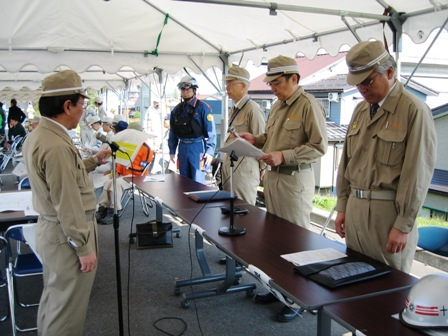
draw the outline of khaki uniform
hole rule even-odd
[[[327,132],[324,114],[321,106],[313,96],[304,92],[300,86],[287,101],[276,101],[269,115],[266,126],[266,133],[256,136],[255,145],[261,147],[264,152],[282,151],[285,161],[282,166],[296,167],[300,165],[314,163],[320,157],[324,155],[327,149]],[[314,172],[308,167],[288,175],[275,171],[276,167],[272,167],[272,170],[267,172],[264,180],[266,209],[270,212],[291,222],[306,228],[310,227],[310,214],[312,210],[312,199],[315,187]]]
[[[433,172],[436,155],[436,134],[430,109],[426,104],[406,91],[401,83],[397,83],[377,112],[374,118],[370,119],[368,102],[361,102],[356,108],[349,126],[339,167],[337,183],[338,200],[336,210],[346,212],[345,225],[346,241],[348,246],[360,252],[406,272],[410,272],[418,237],[415,221],[424,201]],[[407,245],[401,253],[391,254],[385,252],[389,233],[392,227],[409,234]],[[386,200],[360,199],[350,195],[354,189],[369,190],[390,190],[396,193],[395,200]]]
[[[38,313],[38,334],[47,336],[72,335],[82,335],[90,295],[96,271],[85,273],[80,271],[79,256],[85,256],[92,252],[98,254],[97,231],[95,219],[96,198],[90,181],[87,174],[96,167],[96,161],[92,158],[83,161],[67,132],[58,124],[46,118],[42,118],[39,126],[27,138],[23,147],[23,151],[33,193],[33,207],[40,215],[36,231],[37,250],[43,260],[44,286]],[[76,246],[76,250],[69,241]]]
[[[258,187],[260,182],[260,162],[251,157],[239,157],[238,161],[234,162],[233,184],[234,190],[238,197],[251,204],[255,205]],[[233,109],[229,119],[233,123],[228,127],[233,126],[237,133],[248,132],[255,134],[265,133],[265,118],[260,106],[246,95],[241,100],[239,108],[243,108],[241,110]],[[222,173],[223,189],[230,191],[230,157],[226,154],[222,168]],[[229,138],[225,143],[226,146],[233,141],[233,138]]]

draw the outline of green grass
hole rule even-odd
[[[315,194],[313,198],[313,205],[317,208],[325,210],[329,212],[335,207],[336,203],[336,198],[334,197],[316,194]],[[432,218],[418,217],[417,222],[418,226],[439,226],[448,227],[448,222],[443,220],[439,218]]]

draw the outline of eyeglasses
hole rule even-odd
[[[266,83],[269,87],[274,88],[272,87],[276,87],[285,82],[286,81],[277,80],[270,82]]]
[[[354,86],[358,87],[370,88],[376,78],[377,76],[378,78],[379,73],[375,73],[377,74],[370,78],[368,78],[362,82]]]

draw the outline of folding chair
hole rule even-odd
[[[335,207],[333,207],[329,214],[329,215],[321,230],[320,235],[326,237],[326,236],[325,232],[327,228],[331,221],[333,215],[335,211]]]
[[[4,237],[0,236],[0,255],[2,254],[6,254],[7,252],[8,245],[7,241]],[[3,269],[0,269],[0,288],[6,287],[7,282],[6,281],[6,277],[5,273]],[[0,317],[0,322],[5,321],[8,317],[8,306],[6,306],[6,311],[5,315]],[[6,268],[6,263],[5,266]]]
[[[10,147],[7,152],[3,153],[0,153],[0,158],[1,156],[2,160],[0,164],[0,173],[4,171],[6,168],[10,160],[18,153],[17,148],[21,145],[22,141],[23,138],[18,136],[13,141]]]
[[[31,186],[29,181],[29,177],[28,176],[24,176],[19,182],[18,186],[18,190],[27,189],[31,189]]]
[[[37,225],[35,224],[25,224],[23,225],[16,225],[9,227],[5,233],[5,237],[7,241],[8,245],[6,256],[6,270],[8,290],[10,311],[12,329],[15,336],[17,332],[25,332],[37,330],[37,327],[25,328],[19,327],[16,323],[16,301],[21,306],[26,308],[29,307],[38,306],[40,303],[27,303],[21,302],[18,291],[18,287],[15,281],[22,277],[42,276],[43,271],[42,264],[37,255],[28,247],[23,244],[28,245],[23,233],[23,227],[26,226]],[[16,245],[16,248],[14,252],[12,246],[13,241]]]
[[[130,200],[134,198],[134,188],[130,183],[130,187],[126,189],[123,193],[121,201],[122,206],[122,210],[119,214],[120,218],[124,210],[127,206],[130,201]],[[144,214],[149,217],[149,208],[153,207],[152,201],[148,198],[139,190],[138,189],[138,193],[140,197],[140,201],[143,209]],[[154,152],[152,161],[148,164],[146,166],[144,170],[141,175],[141,176],[145,176],[150,174],[155,163],[155,159],[156,153]]]

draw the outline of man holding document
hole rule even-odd
[[[265,131],[265,118],[259,105],[250,98],[248,94],[250,75],[248,71],[243,68],[236,66],[232,66],[225,78],[226,82],[226,89],[228,96],[233,100],[234,105],[229,116],[229,122],[228,127],[236,132],[248,132],[258,134]],[[233,178],[233,184],[235,193],[240,198],[251,204],[255,205],[257,193],[257,189],[260,182],[260,173],[265,164],[256,160],[254,157],[249,157],[243,156],[235,164]],[[229,191],[231,183],[230,178],[230,156],[226,155],[222,168],[222,173],[223,189]],[[225,143],[226,146],[236,139],[228,137]]]
[[[310,228],[310,214],[312,210],[312,199],[315,189],[314,173],[311,164],[324,155],[327,149],[327,133],[324,113],[321,106],[313,96],[305,92],[299,85],[300,76],[297,64],[294,59],[283,56],[278,56],[268,61],[268,71],[264,80],[269,86],[278,99],[271,109],[266,126],[266,132],[256,135],[244,132],[240,136],[261,149],[265,154],[257,158],[268,165],[267,173],[264,178],[264,184],[265,202],[267,211],[305,228]],[[279,321],[289,322],[299,315],[286,306],[284,310],[276,316]],[[273,297],[269,295],[257,295],[256,302],[271,302]]]

